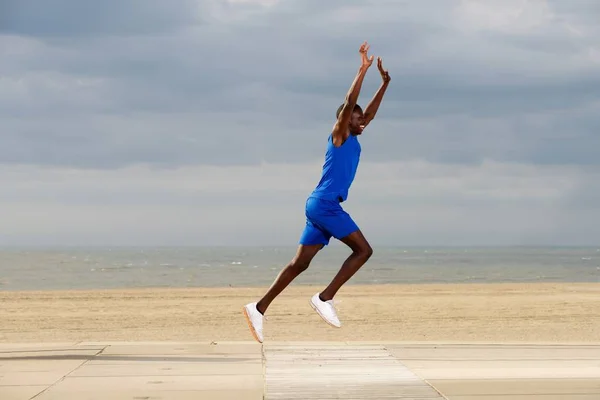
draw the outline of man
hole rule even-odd
[[[361,65],[343,104],[337,110],[337,120],[329,137],[321,180],[306,202],[305,212],[307,220],[296,255],[291,261],[279,274],[265,295],[257,302],[247,304],[243,310],[253,336],[258,342],[263,342],[263,317],[271,302],[298,276],[306,270],[314,257],[329,241],[332,236],[349,246],[352,252],[327,288],[310,299],[310,304],[322,319],[334,327],[341,327],[333,302],[334,297],[343,284],[351,278],[371,256],[373,251],[371,247],[352,218],[342,208],[340,203],[346,200],[359,163],[361,148],[358,137],[375,116],[391,78],[387,71],[383,69],[381,58],[378,57],[378,68],[383,81],[379,89],[363,113],[361,108],[357,103],[363,80],[373,61],[374,56],[368,57],[369,45],[365,42],[360,46]]]

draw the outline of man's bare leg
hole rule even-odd
[[[262,298],[257,302],[249,303],[244,306],[243,311],[249,326],[251,332],[255,339],[261,343],[263,342],[263,321],[265,312],[273,300],[299,275],[307,269],[315,255],[324,247],[322,243],[317,245],[300,245],[295,256],[291,261],[278,275],[271,286]]]
[[[323,301],[327,301],[333,299],[336,294],[342,286],[344,284],[366,263],[373,253],[372,249],[368,242],[360,230],[359,230],[341,239],[342,242],[349,246],[352,251],[352,253],[345,261],[339,271],[325,290],[321,292],[319,298]]]
[[[352,249],[352,253],[345,261],[339,271],[325,290],[320,293],[316,293],[310,300],[310,304],[323,320],[332,326],[340,328],[342,326],[332,301],[331,301],[343,284],[347,282],[366,262],[373,253],[372,248],[359,230],[341,239],[341,241],[347,245]]]
[[[298,276],[308,268],[315,255],[323,248],[324,244],[320,244],[316,245],[300,245],[295,256],[290,262],[278,275],[271,286],[261,300],[258,301],[256,307],[259,312],[264,315],[267,309],[274,299]]]
[[[373,250],[361,232],[359,230],[343,238],[340,240],[352,249],[352,254],[346,260],[338,272],[329,285],[320,293],[316,293],[310,300],[310,305],[325,322],[332,326],[339,328],[342,326],[332,301],[331,301],[343,284],[347,282],[367,261],[373,253]]]

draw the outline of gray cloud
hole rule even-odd
[[[107,36],[125,36],[138,34],[151,35],[168,32],[179,29],[184,25],[196,23],[196,16],[200,11],[198,2],[191,0],[173,0],[167,3],[159,0],[108,0],[100,3],[92,1],[48,0],[41,2],[34,0],[6,0],[2,2],[0,17],[0,32],[46,38],[47,39]]]
[[[369,39],[373,55],[381,55],[393,79],[377,118],[361,138],[366,172],[359,172],[354,190],[355,212],[368,231],[379,231],[377,240],[410,243],[477,242],[483,233],[480,222],[498,226],[487,242],[588,242],[598,230],[588,222],[598,217],[597,150],[600,146],[600,79],[597,73],[600,62],[600,8],[597,1],[436,1],[360,0],[149,1],[78,2],[21,0],[0,2],[0,172],[24,167],[23,183],[1,174],[0,208],[15,231],[0,233],[0,240],[43,242],[48,232],[56,232],[59,238],[95,241],[113,237],[111,227],[121,226],[123,240],[137,232],[142,240],[209,239],[189,221],[206,223],[217,240],[228,241],[230,222],[246,221],[236,234],[258,240],[280,239],[269,226],[255,233],[264,213],[273,212],[278,225],[287,224],[285,240],[296,240],[304,198],[316,182],[336,108],[342,101],[359,66],[358,45]],[[374,67],[365,80],[359,103],[365,107],[381,81]],[[411,231],[387,229],[390,220],[404,221]],[[155,224],[171,234],[143,236]],[[170,236],[185,219],[185,233]],[[143,174],[130,173],[130,168],[145,165]],[[286,187],[286,178],[301,182],[300,186]],[[137,217],[147,221],[135,228]],[[252,186],[233,190],[244,182]]]
[[[385,120],[369,129],[370,151],[374,157],[395,160],[419,157],[435,161],[473,162],[485,157],[529,162],[596,163],[589,144],[597,144],[598,111],[590,106],[600,93],[595,42],[597,32],[588,15],[598,10],[591,2],[584,7],[563,7],[551,1],[546,9],[524,11],[531,20],[507,17],[485,25],[485,10],[471,8],[470,3],[446,2],[433,13],[426,2],[328,2],[326,6],[312,2],[282,2],[271,5],[184,1],[165,6],[163,2],[110,2],[84,8],[66,7],[66,2],[54,1],[37,8],[30,2],[6,2],[2,42],[13,49],[3,71],[3,131],[0,161],[110,167],[154,160],[159,164],[217,163],[256,163],[262,159],[300,161],[311,160],[331,126],[333,113],[344,97],[358,65],[356,47],[364,38],[373,41],[373,53],[382,54],[394,78],[378,117]],[[366,105],[379,83],[375,68],[365,82],[360,104]],[[545,119],[543,130],[528,121],[537,118]],[[410,131],[408,144],[405,127],[425,130]]]
[[[260,166],[215,167],[201,166],[173,169],[133,167],[113,171],[22,167],[0,169],[0,221],[0,240],[4,243],[135,245],[154,244],[271,244],[294,245],[304,225],[304,198],[316,184],[320,163],[305,164],[267,164]],[[414,161],[394,163],[367,162],[362,165],[348,203],[344,205],[374,244],[403,245],[453,245],[576,244],[593,245],[600,232],[597,222],[600,217],[599,196],[599,167],[549,166],[499,163],[486,161],[480,165],[448,165]]]

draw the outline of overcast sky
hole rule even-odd
[[[0,245],[296,245],[304,224],[304,202],[320,178],[326,142],[336,115],[360,63],[358,48],[365,39],[370,42],[372,55],[381,56],[393,79],[375,121],[361,135],[362,161],[346,207],[373,245],[599,245],[600,229],[600,2],[596,0],[352,0],[102,0],[1,0],[0,11]],[[359,104],[364,107],[381,83],[375,64],[364,82]]]

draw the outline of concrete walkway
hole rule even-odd
[[[519,400],[600,400],[600,345],[445,344],[388,342],[279,342],[260,344],[249,342],[188,343],[159,342],[90,343],[21,344],[0,344],[0,399],[5,400],[105,400],[168,400],[204,399],[208,400],[313,399],[380,399]]]

